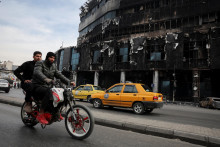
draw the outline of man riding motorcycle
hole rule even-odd
[[[22,89],[26,92],[25,99],[26,104],[24,109],[25,111],[30,113],[32,110],[31,100],[32,92],[32,85],[31,81],[33,74],[35,64],[37,61],[41,61],[42,52],[36,51],[33,53],[33,59],[34,60],[25,62],[14,71],[14,73],[17,77],[17,78],[21,80],[21,85]]]
[[[44,113],[44,111],[48,105],[52,97],[52,94],[50,88],[50,84],[53,83],[54,77],[61,80],[63,83],[67,85],[69,82],[70,84],[70,80],[68,79],[58,71],[55,64],[54,63],[56,55],[52,52],[48,52],[46,56],[46,57],[45,61],[40,61],[35,64],[34,72],[33,75],[32,82],[34,86],[33,91],[33,93],[42,99],[42,103],[39,114],[38,113],[37,120],[42,124],[48,124],[48,122],[45,118]],[[63,118],[59,113],[60,117],[60,119],[64,119]],[[74,81],[73,83],[72,81],[71,84],[75,85]]]

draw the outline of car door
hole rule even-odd
[[[103,104],[106,105],[120,106],[120,99],[121,93],[123,86],[124,85],[117,85],[113,87],[106,91],[106,94],[104,95]]]
[[[90,86],[84,86],[82,93],[82,97],[83,99],[87,99],[87,96],[91,94],[90,93],[92,89],[92,87]]]
[[[122,93],[121,94],[121,104],[119,104],[123,107],[132,107],[132,104],[134,100],[135,102],[138,98],[138,93],[137,89],[135,85],[125,85],[125,86]]]
[[[81,99],[82,98],[82,94],[83,92],[84,86],[79,86],[79,87],[75,89],[75,92],[74,97],[76,98],[80,98]]]

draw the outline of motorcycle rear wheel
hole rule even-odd
[[[72,107],[73,109],[77,120],[74,120],[71,108],[67,111],[65,119],[65,125],[66,129],[71,136],[75,139],[81,140],[86,138],[90,136],[93,130],[94,126],[94,118],[92,114],[89,109],[85,106],[81,105],[75,105]]]
[[[30,114],[32,113],[28,113],[24,111],[24,107],[26,103],[27,102],[24,102],[21,108],[21,117],[22,121],[26,126],[31,127],[36,126],[34,125],[38,124],[38,122],[35,117]],[[32,105],[33,107],[33,104]]]

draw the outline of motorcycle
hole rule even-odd
[[[56,84],[52,84],[51,93],[52,91],[53,98],[51,102],[49,107],[45,109],[45,111],[44,115],[48,123],[47,125],[51,125],[52,123],[61,121],[60,116],[61,114],[66,116],[65,117],[65,127],[67,131],[74,139],[78,139],[81,140],[86,138],[90,136],[93,130],[94,126],[94,118],[92,114],[88,108],[86,106],[82,105],[76,105],[75,100],[72,94],[71,89],[69,85],[69,83],[67,87],[63,86],[61,82],[57,81],[56,80]],[[41,105],[41,101],[37,96],[33,96],[32,99],[32,112],[28,113],[24,111],[24,107],[26,103],[24,102],[21,108],[21,118],[24,124],[29,127],[33,127],[39,123],[37,119],[36,119],[39,113],[39,110]],[[43,129],[47,126],[41,123],[41,126]]]

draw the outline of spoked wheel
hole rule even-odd
[[[94,119],[89,109],[86,107],[82,105],[75,105],[72,107],[74,111],[75,112],[72,112],[71,108],[68,110],[66,114],[65,122],[65,126],[68,132],[74,139],[78,139],[81,140],[86,138],[89,137],[93,130],[94,126]],[[73,114],[74,113],[76,117],[76,120],[74,120]]]
[[[35,126],[38,122],[34,116],[36,116],[38,115],[33,113],[35,112],[29,113],[28,113],[24,111],[24,107],[26,103],[24,102],[21,108],[21,118],[23,123],[27,126],[31,127]],[[33,108],[32,108],[34,112],[34,108],[37,109],[36,105],[32,105]]]
[[[141,103],[140,102],[136,102],[133,106],[133,111],[137,114],[143,114],[145,112],[144,107],[145,106]]]
[[[103,107],[102,102],[100,99],[94,99],[93,102],[93,107],[96,108],[102,108]]]

